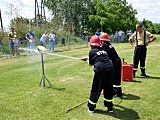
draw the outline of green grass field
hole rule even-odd
[[[82,105],[66,113],[68,109],[85,101],[89,98],[90,91],[92,83],[93,74],[93,67],[88,66],[87,62],[84,62],[79,60],[67,58],[44,54],[44,63],[45,75],[52,85],[51,88],[46,80],[46,87],[39,86],[42,76],[41,62],[41,58],[40,53],[32,55],[25,52],[21,53],[20,57],[4,58],[6,57],[0,58],[0,120],[117,120],[138,120],[136,119],[145,120],[160,120],[160,67],[160,42],[152,42],[148,47],[146,63],[147,74],[151,76],[150,78],[146,78],[140,77],[140,69],[137,73],[137,75],[133,82],[122,82],[122,86],[124,95],[124,99],[120,105],[114,106],[114,113],[110,114],[106,112],[106,110],[103,105],[103,96],[101,96],[97,104],[97,107],[94,114],[88,113],[87,110],[87,104]],[[133,53],[134,48],[128,43],[120,43],[118,44],[113,44],[117,51],[120,57],[125,59],[125,62],[132,63],[132,59]],[[89,47],[84,47],[77,49],[73,49],[69,51],[57,52],[59,54],[79,58],[87,56],[90,49]],[[115,104],[119,102],[117,98],[113,100]]]

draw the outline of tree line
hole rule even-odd
[[[153,22],[145,19],[142,20],[144,21],[138,21],[138,20],[135,16],[137,13],[138,15],[137,10],[133,8],[132,4],[127,4],[129,3],[125,0],[44,0],[45,5],[52,13],[53,18],[44,25],[39,25],[39,27],[35,26],[35,18],[31,19],[21,17],[17,17],[12,20],[11,21],[11,26],[14,25],[16,31],[20,38],[24,38],[29,29],[33,29],[33,30],[37,36],[38,37],[40,37],[45,30],[49,30],[47,31],[53,30],[59,34],[65,33],[62,36],[67,33],[67,35],[74,35],[79,36],[85,33],[84,32],[84,31],[90,35],[93,35],[97,29],[98,29],[111,35],[120,30],[126,31],[128,30],[135,31],[135,24],[139,22],[142,22],[147,30],[154,34],[160,34],[160,23],[151,23]],[[4,34],[0,34],[0,35],[0,39],[4,37],[1,37]],[[43,23],[45,22],[40,22]],[[59,33],[57,32],[60,31]]]
[[[130,30],[134,31],[135,29],[135,24],[139,22],[143,22],[146,29],[155,34],[159,34],[160,32],[160,24],[156,23],[152,23],[152,22],[148,20],[138,21],[135,15],[138,14],[136,9],[133,8],[131,4],[130,4],[125,0],[45,0],[45,4],[47,8],[51,10],[54,17],[53,21],[56,23],[56,28],[58,29],[62,29],[72,32],[70,33],[79,34],[79,32],[81,32],[86,30],[90,32],[90,33],[94,33],[96,29],[99,29],[110,34],[115,33],[113,32],[121,30],[125,31]]]

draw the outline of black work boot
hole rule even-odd
[[[111,102],[104,102],[105,107],[107,108],[107,112],[112,113],[113,113],[113,103]]]
[[[117,97],[122,98],[123,96],[122,90],[121,87],[113,87],[113,97],[116,98]]]
[[[116,97],[117,93],[116,87],[115,89],[113,86],[113,97]]]
[[[123,96],[122,89],[120,88],[122,87],[118,88],[117,95],[117,97],[122,98]]]
[[[141,76],[146,77],[150,77],[145,73],[145,69],[141,69]]]
[[[133,70],[133,78],[135,78],[137,70]]]

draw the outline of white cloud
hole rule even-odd
[[[154,0],[154,3],[153,0],[145,0],[141,2],[138,0],[128,0],[126,1],[130,4],[132,4],[133,8],[137,10],[138,14],[135,16],[139,19],[138,20],[142,21],[145,17],[146,20],[150,20],[151,21],[154,23],[160,23],[160,15],[159,10],[160,12],[160,6],[159,8],[160,4],[160,1],[158,0]]]
[[[1,9],[3,22],[4,29],[8,29],[10,22],[11,19],[17,16],[20,16],[31,19],[32,18],[34,18],[35,14],[35,1],[33,0],[0,0]],[[47,19],[51,18],[51,13],[47,10],[45,10],[46,16]],[[12,16],[11,13],[11,5],[12,7]],[[38,4],[40,5],[40,0],[38,0],[39,3]],[[18,10],[15,10],[16,9]]]

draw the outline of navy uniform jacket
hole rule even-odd
[[[113,69],[113,65],[108,56],[107,52],[100,47],[94,47],[96,48],[92,48],[89,53],[89,64],[94,65],[94,71],[97,72],[103,70],[107,71],[111,69]]]
[[[120,59],[115,49],[111,44],[110,42],[106,41],[102,44],[102,49],[106,51],[107,51],[107,53],[109,57],[109,58],[113,63],[116,62],[117,59]]]

